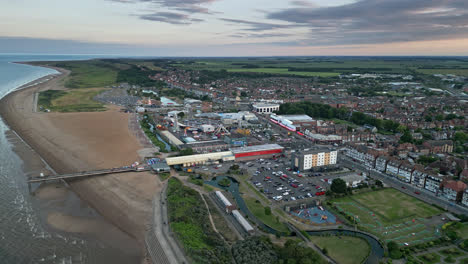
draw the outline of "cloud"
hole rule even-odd
[[[308,45],[353,44],[367,44],[406,41],[433,40],[445,39],[464,38],[468,37],[468,10],[466,6],[466,0],[362,0],[349,4],[330,7],[293,7],[269,13],[266,18],[291,23],[297,26],[302,26],[306,25],[309,30],[308,39],[304,42]]]
[[[139,14],[139,18],[145,20],[162,22],[172,24],[180,25],[189,24],[192,22],[200,22],[204,20],[200,19],[192,18],[189,15],[185,14],[178,13],[172,12],[155,12],[155,13],[140,15]]]
[[[147,3],[153,5],[159,9],[163,8],[169,11],[158,12],[149,14],[138,15],[141,19],[153,21],[163,22],[173,24],[189,24],[193,22],[199,22],[204,21],[203,19],[191,18],[191,15],[196,14],[202,14],[209,15],[217,13],[201,5],[213,3],[218,0],[108,0],[115,2],[132,4],[141,3]],[[171,10],[181,12],[185,14],[170,12]],[[178,21],[181,19],[183,21]]]
[[[260,22],[245,20],[236,19],[224,18],[220,18],[220,20],[234,24],[240,24],[250,26],[249,28],[246,28],[242,30],[255,31],[261,31],[277,29],[281,29],[293,27],[295,27],[298,25],[292,25],[278,24],[270,23]]]

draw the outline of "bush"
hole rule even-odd
[[[271,215],[271,208],[268,206],[266,206],[265,209],[265,215]]]
[[[398,245],[398,244],[393,241],[390,241],[387,245],[388,250],[390,258],[395,259],[400,259],[402,257],[402,253]]]
[[[231,185],[231,181],[227,178],[224,178],[218,182],[219,185],[223,187],[229,187]]]

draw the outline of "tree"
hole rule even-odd
[[[381,188],[383,187],[383,185],[382,181],[378,180],[376,180],[375,185]]]
[[[346,193],[347,189],[347,186],[345,181],[339,178],[333,180],[331,186],[331,190],[336,193]]]
[[[432,120],[432,116],[428,115],[427,114],[424,118],[425,121],[428,122],[432,122],[433,118]]]
[[[271,208],[268,206],[267,205],[264,209],[265,213],[265,215],[271,215]]]
[[[242,91],[240,95],[242,96],[240,97],[247,97],[248,96],[246,92],[244,91]]]
[[[410,134],[409,130],[405,130],[403,134],[400,138],[400,142],[403,143],[412,143],[413,141],[413,139],[411,133]]]
[[[185,115],[185,113],[183,112],[179,112],[177,115],[179,119],[183,119]]]
[[[390,258],[395,259],[400,259],[402,257],[402,253],[397,243],[393,241],[389,241],[391,242],[388,242],[387,246],[389,253]]]

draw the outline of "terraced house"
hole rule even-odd
[[[416,164],[412,174],[411,183],[416,187],[420,188],[424,188],[426,180],[426,177],[429,175],[422,165],[418,164]]]
[[[385,155],[377,157],[375,167],[375,169],[381,172],[386,172],[387,166],[388,163],[390,158],[387,156],[383,156]]]
[[[387,164],[386,171],[386,173],[394,177],[396,177],[398,176],[399,168],[402,162],[396,159],[391,158]]]
[[[461,202],[462,200],[463,195],[467,188],[466,184],[460,181],[448,180],[444,180],[441,185],[442,189],[441,196],[446,199],[450,201]]]
[[[412,165],[405,161],[401,163],[401,164],[399,167],[397,177],[400,180],[409,183],[411,182],[411,177],[414,169]]]
[[[438,175],[428,175],[426,179],[426,182],[424,187],[425,189],[434,193],[438,194],[440,189],[440,186],[443,180],[443,177]]]

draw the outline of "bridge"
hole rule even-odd
[[[29,183],[48,182],[46,181],[62,180],[79,178],[86,177],[102,175],[118,173],[133,172],[140,172],[149,171],[150,167],[139,168],[125,167],[120,168],[104,169],[101,170],[87,171],[58,175],[50,175],[44,176],[30,177],[27,182]]]

